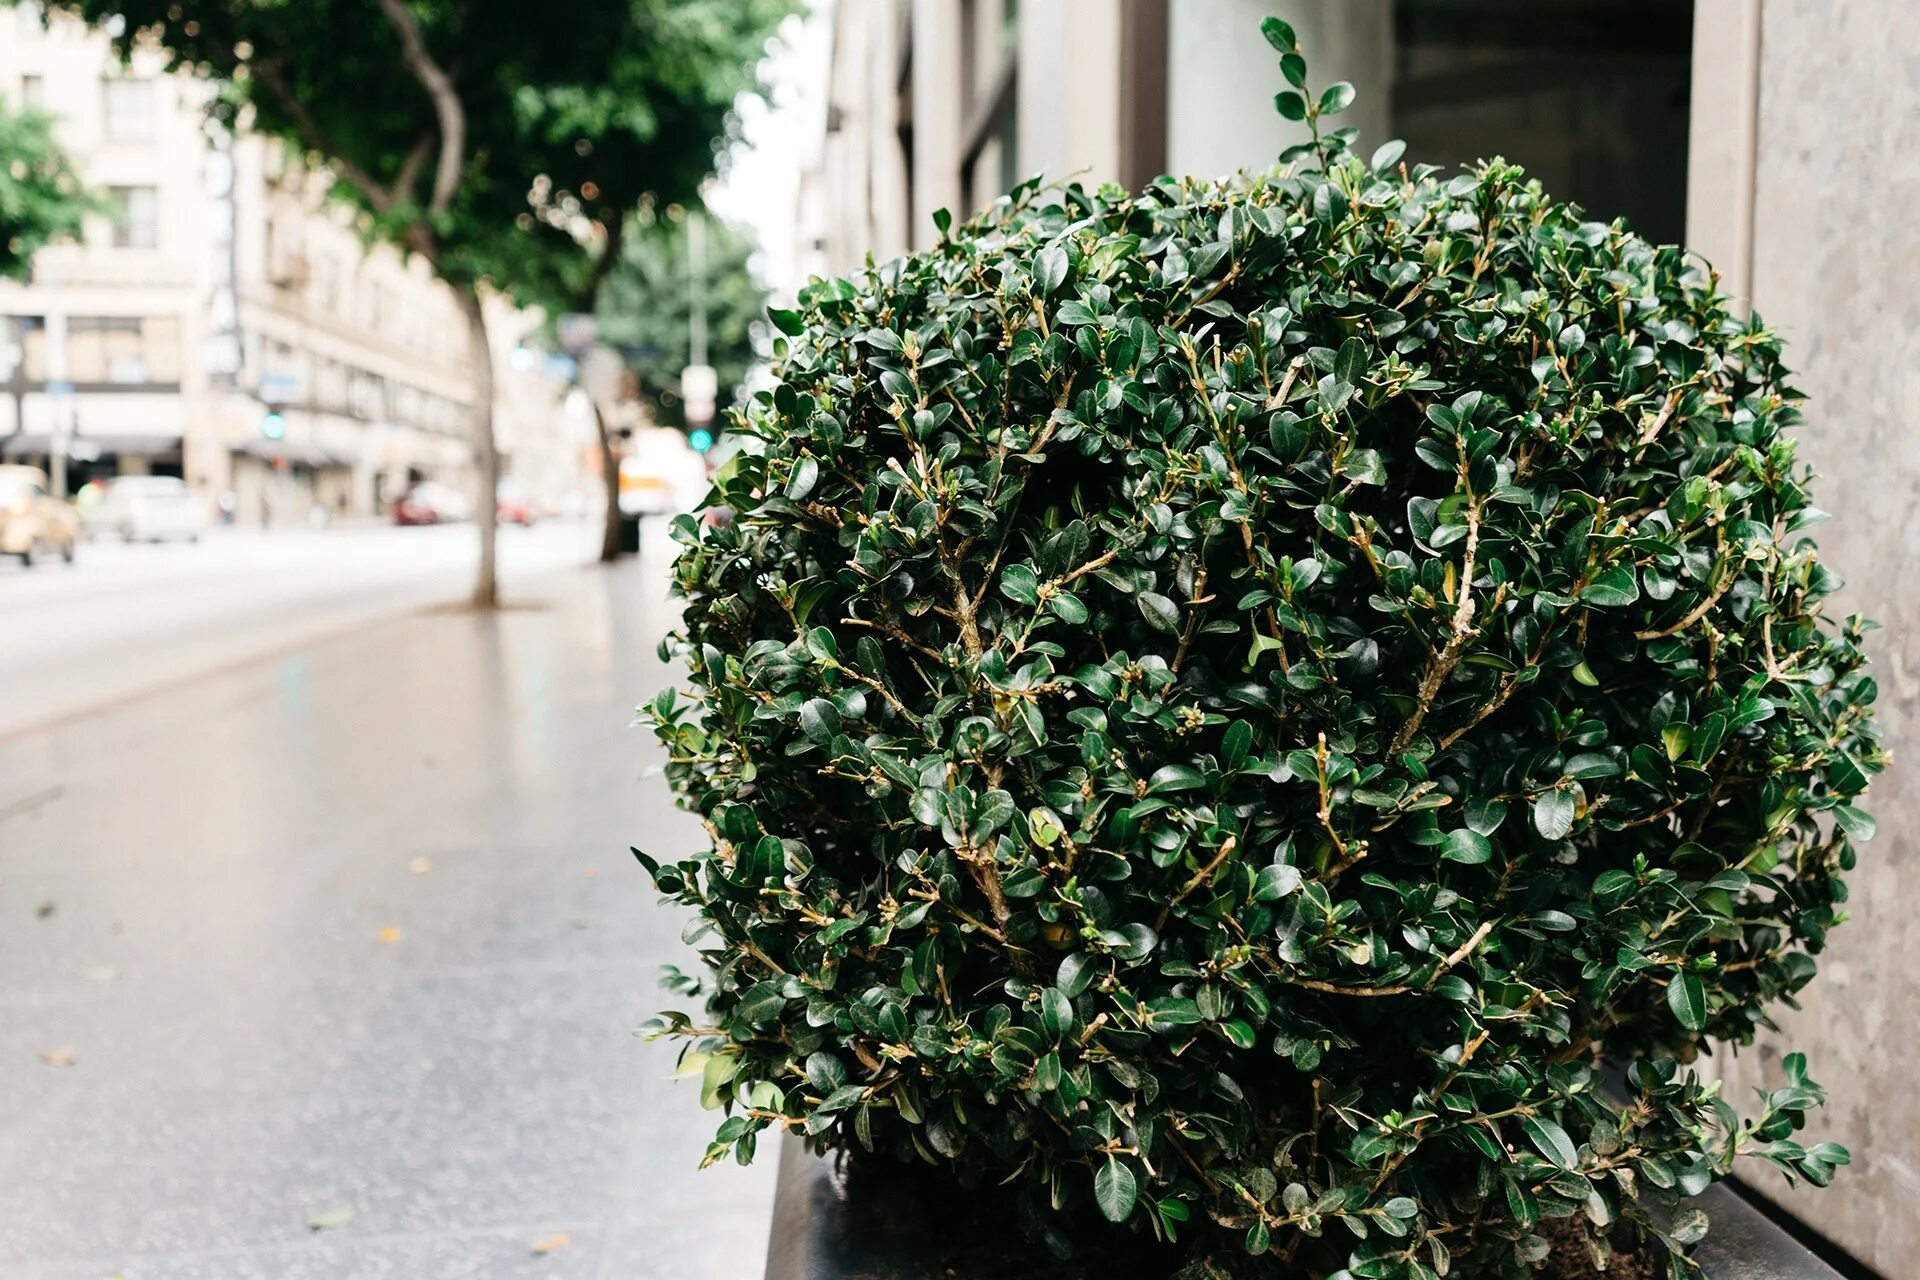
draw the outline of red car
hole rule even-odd
[[[472,514],[472,502],[466,495],[449,486],[433,482],[424,482],[412,486],[394,502],[393,518],[396,525],[429,525],[470,519]]]
[[[536,511],[531,498],[516,485],[510,482],[502,482],[497,491],[497,520],[501,523],[509,523],[529,528],[536,520]]]

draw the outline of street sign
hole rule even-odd
[[[688,365],[682,372],[681,385],[683,398],[690,402],[697,400],[713,401],[717,394],[717,372],[711,365]]]
[[[560,316],[556,322],[556,335],[563,350],[576,357],[590,349],[597,340],[597,323],[595,317],[588,313],[568,313]]]
[[[72,397],[75,393],[75,388],[73,382],[66,380],[48,380],[45,385],[45,393],[52,397],[61,398]]]
[[[271,405],[291,404],[301,397],[302,383],[299,375],[285,372],[262,372],[256,396],[264,403]]]
[[[711,365],[693,364],[684,368],[681,379],[681,392],[685,407],[685,419],[690,426],[702,426],[711,421],[714,415],[717,392],[717,372]]]

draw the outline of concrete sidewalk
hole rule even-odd
[[[0,743],[0,1274],[13,1280],[568,1277],[741,1280],[760,1272],[773,1168],[694,1170],[717,1118],[698,1109],[696,1084],[670,1081],[671,1051],[633,1038],[631,1026],[664,1004],[657,966],[686,959],[681,918],[660,907],[626,846],[681,854],[698,831],[644,767],[658,759],[649,734],[628,727],[629,709],[669,679],[652,650],[671,616],[660,563],[554,573],[519,588],[525,607],[486,617],[458,611],[405,616]]]

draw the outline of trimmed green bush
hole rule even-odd
[[[1817,520],[1788,429],[1799,417],[1772,332],[1732,312],[1699,259],[1585,217],[1500,160],[1452,177],[1319,128],[1353,89],[1310,94],[1291,30],[1267,23],[1288,82],[1278,107],[1316,133],[1267,172],[1216,183],[1160,179],[1139,194],[1024,185],[927,251],[809,286],[796,313],[779,312],[778,379],[737,426],[762,444],[724,467],[713,501],[738,513],[731,525],[676,523],[689,693],[667,690],[651,706],[675,785],[708,826],[710,849],[651,870],[661,890],[702,916],[705,1014],[665,1016],[725,1118],[709,1156],[747,1158],[769,1128],[931,1165],[1016,1192],[1036,1229],[1064,1248],[1079,1208],[1189,1246],[1193,1274],[1384,1277],[1521,1276],[1552,1249],[1640,1239],[1673,1260],[1705,1230],[1697,1214],[1656,1217],[1751,1153],[1818,1184],[1846,1154],[1793,1136],[1820,1097],[1799,1058],[1744,1122],[1685,1064],[1712,1041],[1742,1043],[1811,977],[1869,818],[1852,804],[1881,765],[1857,621],[1822,616],[1835,582],[1803,531]]]

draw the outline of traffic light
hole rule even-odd
[[[695,452],[703,454],[709,451],[715,443],[715,439],[711,431],[705,428],[696,428],[689,433],[688,440],[690,446]]]
[[[278,410],[271,410],[262,418],[261,431],[264,438],[271,440],[283,440],[286,433],[286,425],[284,417]]]

